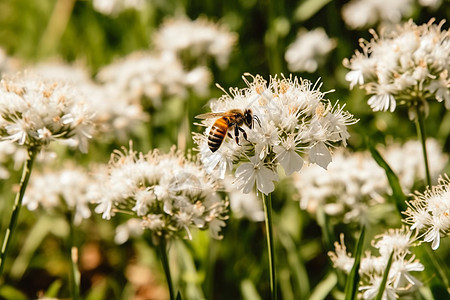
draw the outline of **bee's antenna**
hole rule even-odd
[[[261,127],[261,123],[259,117],[257,115],[253,115],[253,120],[256,120],[259,126]]]

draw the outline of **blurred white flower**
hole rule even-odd
[[[347,26],[353,29],[358,29],[370,27],[378,23],[389,24],[398,24],[404,16],[409,16],[412,12],[413,4],[414,4],[412,0],[398,0],[394,1],[386,0],[351,0],[342,7],[342,17]]]
[[[380,152],[399,178],[401,185],[406,193],[411,193],[415,183],[419,180],[424,180],[425,176],[425,169],[423,161],[423,154],[421,144],[418,140],[411,140],[406,142],[402,145],[398,144],[391,144],[384,150]],[[448,155],[444,153],[442,147],[437,140],[428,137],[426,144],[428,155],[428,161],[431,178],[437,178],[448,162]]]
[[[225,26],[214,23],[205,18],[201,17],[193,21],[187,18],[171,18],[166,20],[160,27],[154,36],[153,41],[157,50],[174,52],[185,60],[193,59],[198,63],[206,57],[213,57],[220,67],[225,67],[228,63],[230,54],[237,39],[236,33],[230,32]]]
[[[248,87],[243,89],[231,88],[229,94],[224,95],[219,99],[210,102],[212,113],[220,114],[235,109],[252,111],[245,116],[247,124],[237,128],[233,123],[228,126],[229,133],[236,136],[230,139],[225,132],[218,149],[211,150],[211,143],[217,140],[217,136],[211,135],[210,131],[216,121],[220,116],[203,120],[202,125],[206,127],[204,134],[195,134],[194,139],[199,147],[200,157],[207,171],[214,174],[220,178],[224,178],[226,171],[233,169],[233,165],[238,165],[235,173],[237,186],[245,193],[251,192],[256,184],[256,190],[268,194],[274,190],[274,181],[278,181],[277,166],[282,166],[287,174],[300,170],[303,165],[303,159],[299,154],[309,152],[310,160],[326,168],[331,158],[329,148],[339,143],[346,145],[346,140],[349,136],[347,126],[357,122],[349,112],[343,110],[343,106],[338,104],[332,105],[328,99],[324,99],[325,93],[319,91],[320,86],[313,85],[310,81],[295,77],[282,78],[272,77],[268,84],[260,75],[254,76],[247,74],[254,82],[249,82],[245,76],[244,79]],[[237,134],[239,138],[239,144],[235,142]]]
[[[24,197],[23,203],[29,210],[33,211],[39,208],[46,210],[55,210],[64,213],[68,211],[72,212],[74,216],[74,224],[79,225],[82,220],[90,217],[91,212],[88,206],[91,200],[88,192],[92,183],[92,179],[89,175],[87,170],[67,163],[62,170],[56,171],[49,170],[42,172],[33,172],[30,182],[27,188],[27,192]]]
[[[143,8],[146,2],[145,0],[92,0],[93,9],[103,14],[108,15],[115,16],[123,11],[128,9],[132,9],[139,10]]]
[[[336,42],[334,39],[330,39],[323,28],[317,28],[310,31],[300,30],[295,41],[289,45],[285,54],[285,58],[288,64],[289,70],[293,72],[305,72],[314,73],[318,68],[321,65],[325,62],[326,57],[336,46]]]
[[[425,7],[430,7],[428,8],[436,9],[442,4],[442,0],[418,0],[419,4]]]
[[[233,178],[230,176],[226,176],[223,182],[226,191],[229,198],[230,205],[230,209],[232,212],[234,217],[239,218],[247,218],[252,221],[256,222],[260,222],[264,221],[264,213],[261,200],[257,196],[253,191],[245,195],[241,190],[239,190],[233,182]]]
[[[369,152],[358,152],[336,151],[333,155],[333,160],[325,170],[317,165],[306,165],[302,171],[293,176],[294,184],[299,194],[301,209],[307,210],[311,215],[316,215],[318,207],[323,207],[325,213],[344,223],[357,222],[364,223],[376,223],[379,217],[384,217],[387,207],[378,205],[386,203],[385,199],[391,191],[385,172],[374,160]],[[417,182],[425,177],[422,152],[420,142],[416,141],[408,141],[402,145],[398,144],[393,144],[379,151],[398,177],[402,187],[405,193],[410,193]],[[436,177],[443,169],[448,161],[448,156],[442,152],[441,147],[435,139],[427,139],[427,146],[430,156],[429,164],[432,176]]]
[[[215,238],[221,238],[219,231],[225,224],[228,203],[220,198],[216,192],[217,186],[215,182],[198,163],[185,158],[181,153],[172,148],[171,153],[163,154],[156,150],[145,154],[139,153],[131,149],[123,152],[115,151],[110,161],[107,178],[99,182],[100,194],[95,211],[102,214],[104,219],[109,219],[119,212],[125,213],[140,221],[141,226],[145,229],[150,230],[155,237],[162,236],[178,236],[191,238],[190,228],[209,229],[211,234]]]
[[[92,114],[89,110],[83,95],[71,86],[61,82],[44,80],[38,76],[27,73],[19,74],[1,79],[0,94],[0,135],[3,139],[13,141],[20,145],[39,148],[46,145],[52,141],[78,146],[82,152],[87,152],[87,142],[91,137],[93,129]]]
[[[410,272],[420,272],[424,270],[424,266],[411,252],[410,247],[415,246],[413,242],[415,238],[406,226],[399,229],[391,229],[383,234],[376,237],[372,240],[372,244],[378,251],[380,255],[376,256],[372,255],[368,250],[365,255],[361,257],[361,263],[359,271],[361,283],[359,289],[360,293],[359,297],[363,299],[374,299],[378,292],[390,256],[393,251],[393,258],[391,267],[389,272],[383,297],[383,299],[396,299],[400,297],[405,297],[412,296],[417,289],[422,283]],[[353,266],[354,260],[350,253],[347,253],[342,233],[341,236],[341,243],[335,242],[335,252],[329,252],[328,254],[333,263],[334,267],[342,270],[348,274]]]
[[[202,95],[208,91],[211,79],[211,75],[209,71],[206,67],[197,67],[191,70],[185,70],[181,62],[174,53],[165,52],[161,53],[141,52],[136,52],[103,68],[99,72],[97,78],[109,87],[114,87],[114,91],[118,93],[121,97],[125,97],[127,102],[139,102],[143,98],[144,105],[158,107],[162,104],[161,101],[163,97],[175,97],[187,98],[189,89]]]
[[[124,223],[118,226],[117,226],[114,240],[116,244],[122,244],[126,242],[132,237],[138,237],[142,235],[144,228],[144,227],[141,220],[132,218],[128,220]]]
[[[440,237],[445,237],[450,235],[450,180],[447,174],[439,178],[438,185],[427,188],[424,193],[416,192],[412,195],[414,199],[407,201],[408,207],[404,213],[407,217],[403,221],[411,225],[411,229],[421,233],[419,238],[423,238],[423,242],[431,242],[433,251],[440,247]]]
[[[450,46],[449,31],[442,29],[445,20],[436,25],[433,18],[427,23],[419,26],[410,21],[393,30],[383,29],[379,35],[372,31],[373,38],[369,41],[361,41],[362,52],[356,51],[352,58],[344,60],[344,66],[352,70],[345,77],[350,83],[350,87],[357,85],[365,89],[370,96],[368,103],[374,111],[394,111],[397,105],[401,104],[409,107],[424,106],[427,113],[428,105],[427,100],[434,100],[445,103],[445,108],[450,109],[450,81],[449,77],[450,65]]]
[[[143,122],[148,120],[148,116],[143,110],[141,103],[124,94],[118,85],[112,83],[103,85],[95,83],[90,77],[87,70],[81,65],[71,65],[61,62],[60,61],[40,63],[31,68],[32,72],[38,74],[47,80],[54,81],[62,81],[75,87],[86,97],[86,101],[92,114],[92,121],[95,125],[95,132],[92,134],[100,138],[115,138],[120,141],[124,141],[128,139],[128,134],[137,128]]]

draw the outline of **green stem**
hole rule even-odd
[[[424,161],[425,169],[427,184],[430,188],[431,186],[431,179],[428,161],[428,158],[426,146],[426,137],[424,120],[424,116],[420,107],[421,106],[416,106],[416,113],[417,115],[415,120],[416,122],[416,128],[419,141],[420,140],[422,147]]]
[[[262,193],[262,198],[264,207],[267,242],[269,259],[270,281],[271,295],[272,295],[271,299],[276,300],[277,298],[276,272],[275,265],[274,244],[273,237],[272,214],[272,208],[271,193],[266,197],[264,193]]]
[[[69,224],[69,235],[68,246],[69,256],[71,264],[70,281],[70,289],[72,300],[76,300],[80,299],[79,291],[80,283],[80,274],[78,268],[78,249],[74,246],[75,234],[75,230],[73,222],[73,215],[70,211],[67,215],[67,220]]]
[[[161,237],[159,240],[159,244],[160,256],[162,264],[166,278],[170,299],[170,300],[174,300],[174,292],[173,285],[170,272],[170,268],[169,263],[167,251],[167,242],[165,237]]]
[[[19,191],[16,195],[14,203],[10,220],[9,226],[6,231],[3,242],[1,250],[0,259],[0,277],[3,273],[6,257],[12,235],[16,227],[23,198],[31,173],[34,161],[39,149],[33,147],[28,150],[28,159],[24,164],[21,179],[19,185]]]

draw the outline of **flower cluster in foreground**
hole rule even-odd
[[[137,152],[130,148],[130,150],[118,151],[114,152],[109,163],[108,174],[102,179],[99,202],[95,211],[102,214],[104,219],[109,219],[119,212],[130,215],[140,220],[141,225],[145,230],[150,230],[155,237],[162,236],[167,237],[178,236],[191,238],[190,228],[209,229],[211,234],[215,238],[220,238],[219,232],[225,224],[228,203],[220,198],[216,192],[217,188],[216,183],[199,164],[187,158],[173,148],[169,153],[163,154],[156,150],[145,154]]]
[[[412,20],[393,30],[382,30],[379,35],[372,31],[373,38],[369,41],[360,41],[362,52],[357,51],[350,60],[344,60],[344,65],[351,70],[346,76],[346,80],[350,82],[350,87],[358,85],[365,89],[368,95],[372,95],[367,102],[374,111],[389,111],[393,112],[398,104],[414,107],[424,105],[427,112],[427,100],[436,100],[440,102],[445,102],[445,107],[450,110],[450,79],[449,75],[450,69],[450,44],[449,31],[441,29],[445,21],[433,25],[433,19],[428,23],[418,26]]]
[[[432,249],[435,250],[439,247],[441,237],[445,237],[450,235],[450,180],[448,175],[439,177],[438,185],[430,187],[423,193],[417,192],[413,195],[413,199],[407,202],[408,206],[407,210],[403,212],[407,217],[403,220],[407,223],[411,225],[411,229],[420,232],[419,238],[423,238],[423,242],[432,242]]]
[[[277,166],[281,165],[288,175],[302,168],[304,161],[300,154],[306,152],[309,156],[309,161],[325,168],[332,160],[330,148],[339,143],[345,146],[349,135],[346,127],[357,122],[350,113],[344,110],[344,105],[332,104],[330,100],[324,98],[325,94],[319,90],[320,85],[313,85],[310,81],[295,77],[271,77],[269,83],[259,75],[255,76],[248,75],[252,79],[251,83],[244,77],[248,87],[242,89],[234,88],[217,100],[211,101],[211,112],[216,113],[223,113],[235,108],[243,111],[249,108],[252,112],[254,121],[251,129],[245,125],[239,130],[231,130],[230,134],[239,133],[239,145],[234,138],[225,135],[224,140],[217,151],[213,152],[208,145],[208,138],[212,127],[217,118],[209,118],[201,122],[206,128],[203,134],[196,134],[194,139],[199,149],[200,157],[208,172],[220,178],[224,178],[226,171],[231,169],[240,162],[235,173],[237,187],[245,193],[252,191],[255,185],[258,191],[267,194],[274,190],[274,181],[278,181]],[[242,131],[246,133],[246,138]]]
[[[52,171],[48,170],[41,173],[33,173],[26,195],[24,197],[23,204],[30,210],[35,210],[39,207],[45,210],[58,210],[64,213],[71,212],[73,215],[73,220],[76,225],[80,224],[82,220],[90,217],[91,213],[90,209],[88,205],[92,200],[90,197],[90,192],[93,187],[93,182],[91,177],[85,169],[72,165],[66,164],[63,169],[56,171]]]
[[[87,106],[83,95],[72,87],[61,82],[44,80],[38,76],[26,73],[20,74],[10,77],[4,77],[0,83],[0,136],[5,139],[30,148],[39,148],[55,141],[79,147],[82,152],[87,152],[88,140],[91,136],[93,129],[92,114]]]
[[[322,207],[326,214],[346,223],[354,222],[367,223],[376,223],[385,217],[385,210],[389,208],[382,204],[386,203],[385,199],[391,190],[384,169],[377,164],[368,151],[362,152],[336,151],[333,155],[333,160],[325,170],[316,165],[305,166],[303,170],[294,176],[294,183],[300,196],[300,207],[313,215],[317,213],[317,208]],[[411,193],[415,183],[426,176],[422,159],[422,152],[420,142],[416,141],[408,141],[402,145],[393,143],[380,152],[398,177],[405,193]],[[448,160],[448,156],[443,153],[438,142],[433,139],[428,139],[426,143],[430,159],[429,164],[431,175],[437,178]]]
[[[383,296],[383,299],[395,299],[413,294],[422,283],[410,272],[420,272],[424,270],[424,265],[411,253],[410,248],[415,245],[413,243],[414,238],[406,227],[399,229],[391,229],[385,233],[376,237],[372,241],[372,245],[379,253],[378,257],[368,251],[361,258],[361,263],[359,271],[361,279],[361,285],[359,289],[362,299],[374,299],[378,292],[390,256],[393,251],[392,264],[390,268]],[[333,263],[334,267],[340,269],[348,274],[352,268],[355,259],[347,251],[344,242],[344,237],[342,233],[341,238],[341,243],[335,242],[335,252],[328,253]]]

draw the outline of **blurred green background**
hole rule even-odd
[[[407,110],[398,109],[395,113],[373,113],[367,104],[364,92],[357,89],[349,91],[342,60],[350,57],[358,47],[358,38],[371,38],[367,29],[353,30],[346,26],[339,12],[348,1],[313,0],[305,1],[236,0],[224,1],[186,0],[182,1],[148,0],[141,10],[127,9],[114,15],[103,14],[93,9],[93,1],[59,0],[0,0],[0,47],[24,69],[36,63],[56,58],[71,63],[80,63],[86,66],[93,78],[102,67],[137,50],[147,50],[153,47],[151,36],[166,18],[186,15],[193,20],[201,16],[224,24],[239,36],[227,67],[221,68],[212,61],[208,66],[213,76],[209,96],[190,95],[188,101],[190,125],[194,123],[194,116],[207,110],[207,101],[223,93],[213,85],[218,82],[224,88],[245,86],[241,77],[244,72],[259,74],[266,78],[276,74],[290,74],[284,56],[287,46],[293,42],[300,28],[312,29],[322,26],[329,36],[337,40],[337,47],[328,55],[326,63],[314,73],[293,73],[314,82],[321,78],[322,91],[335,90],[327,96],[334,102],[338,99],[361,121],[350,129],[349,148],[356,151],[365,151],[367,138],[375,145],[395,141],[401,142],[416,138],[415,124],[408,119]],[[211,240],[206,232],[195,232],[193,241],[178,241],[172,245],[170,255],[175,282],[185,299],[268,299],[270,293],[264,223],[234,218],[232,214],[223,233],[224,239],[220,241]],[[333,241],[337,240],[340,232],[346,232],[349,250],[354,248],[355,229],[342,223],[332,224],[326,220],[319,221],[300,209],[290,179],[286,178],[279,183],[273,196],[276,245],[280,299],[336,299],[341,298],[345,276],[334,271],[327,255]],[[147,236],[134,238],[119,246],[114,243],[114,229],[122,221],[120,217],[105,222],[97,213],[77,227],[76,238],[80,253],[81,294],[84,299],[163,299],[167,297],[164,275],[157,256]],[[68,282],[69,265],[64,242],[69,230],[63,215],[57,212],[30,212],[23,208],[6,268],[6,277],[0,288],[0,297],[11,299],[33,299],[44,296],[67,299],[69,295]],[[162,109],[151,111],[152,140],[147,139],[148,123],[132,135],[136,150],[146,152],[153,147],[166,151],[179,141],[180,123],[183,119],[184,101],[174,97],[164,100]],[[69,158],[85,165],[91,162],[106,163],[112,150],[128,144],[122,141],[114,140],[105,143],[94,140],[87,155],[55,147],[61,161]],[[427,134],[438,139],[447,154],[450,148],[450,116],[441,103],[432,103],[426,123]],[[15,170],[9,179],[1,182],[0,214],[2,235],[8,223],[14,188],[21,171]],[[424,8],[412,0],[410,17],[418,24],[426,23],[432,17],[441,20],[450,17],[450,2],[444,0],[438,9]],[[388,214],[384,223],[367,229],[367,243],[387,225],[398,227],[400,222]],[[444,259],[449,259],[449,242],[445,240],[438,251]],[[329,242],[323,234],[324,226],[329,226],[334,240]],[[193,146],[191,137],[186,135],[188,149]],[[190,131],[201,132],[202,128],[192,125]],[[417,188],[423,188],[426,183],[418,181]]]

